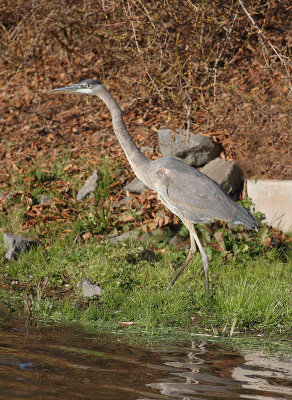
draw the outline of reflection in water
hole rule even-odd
[[[149,384],[151,388],[157,389],[168,398],[187,399],[265,399],[292,399],[292,358],[281,359],[274,357],[268,357],[256,352],[242,356],[237,353],[223,349],[213,344],[193,342],[186,348],[180,347],[181,352],[176,351],[172,354],[168,348],[167,356],[162,357],[165,364],[172,367],[166,380]]]
[[[260,354],[249,353],[244,356],[211,343],[198,341],[176,346],[157,346],[151,349],[120,343],[117,337],[90,334],[78,327],[25,327],[25,320],[15,317],[5,320],[5,309],[0,307],[0,400],[32,399],[36,400],[81,399],[137,399],[141,400],[162,399],[292,399],[291,378],[292,364],[285,360],[274,358],[268,358]]]
[[[260,352],[249,352],[245,354],[245,364],[235,368],[232,374],[233,378],[242,382],[242,388],[255,389],[259,395],[251,397],[248,393],[241,397],[252,399],[263,399],[288,398],[292,399],[292,359],[287,357],[281,359],[274,357],[268,357]],[[264,397],[261,392],[266,392]],[[290,380],[290,387],[288,386]],[[281,394],[284,396],[279,396]]]

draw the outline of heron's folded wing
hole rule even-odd
[[[180,212],[177,215],[181,214],[187,218],[195,222],[215,220],[218,219],[226,221],[234,220],[235,206],[232,200],[221,187],[212,180],[194,168],[174,159],[168,159],[167,163],[156,165],[156,189],[165,205],[171,204],[170,209],[174,208]]]

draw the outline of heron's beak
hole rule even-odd
[[[81,87],[78,85],[74,85],[70,86],[59,88],[48,90],[43,92],[46,93],[54,92],[63,93],[75,93]]]

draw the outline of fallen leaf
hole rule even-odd
[[[130,321],[126,322],[128,321],[117,321],[118,324],[122,326],[130,326],[134,325],[134,322]]]

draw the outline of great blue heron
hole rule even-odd
[[[152,161],[142,154],[131,138],[124,123],[121,109],[106,88],[98,80],[88,79],[74,85],[50,90],[45,92],[86,94],[98,96],[109,108],[112,118],[113,129],[136,176],[149,188],[155,191],[164,205],[180,218],[189,231],[191,244],[189,252],[186,259],[174,278],[170,283],[168,289],[172,286],[181,274],[196,252],[196,243],[201,253],[204,269],[206,292],[209,293],[209,284],[208,261],[207,256],[200,242],[193,224],[218,220],[244,225],[248,228],[256,230],[259,225],[251,213],[242,206],[237,203],[214,181],[194,168],[176,159],[169,157],[163,157]]]

